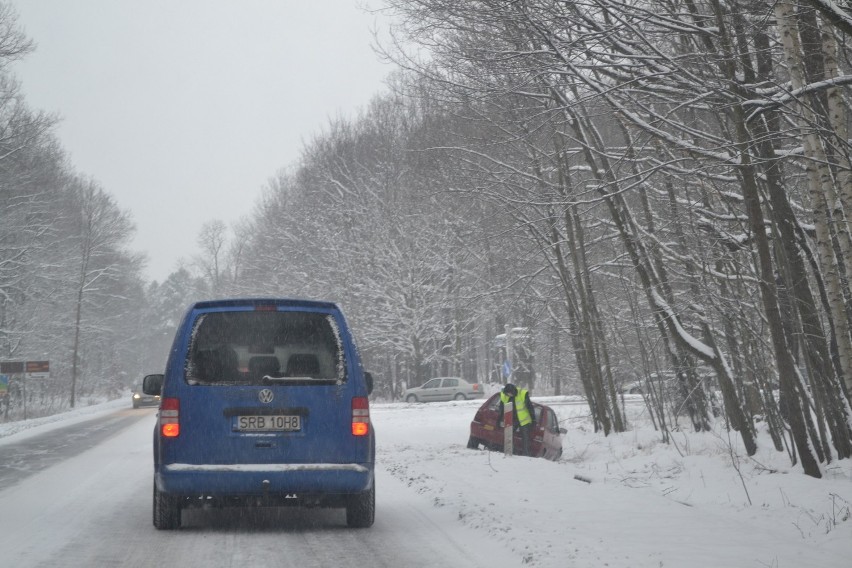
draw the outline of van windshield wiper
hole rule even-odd
[[[334,383],[338,380],[334,378],[318,378],[307,376],[294,376],[280,377],[265,375],[262,379],[262,384],[283,383]]]

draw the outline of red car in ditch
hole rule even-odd
[[[532,447],[532,457],[542,457],[554,461],[558,460],[562,454],[562,441],[561,436],[567,432],[565,428],[560,428],[556,414],[551,407],[532,401],[536,417],[536,426],[533,434]],[[471,449],[478,449],[482,444],[487,450],[503,451],[503,429],[497,427],[499,397],[499,393],[495,393],[483,403],[476,413],[470,427],[470,435],[467,447]],[[513,446],[517,454],[523,446],[519,433],[515,432],[513,438]]]

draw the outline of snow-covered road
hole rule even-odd
[[[456,526],[444,511],[436,510],[381,468],[377,475],[379,513],[375,526],[366,530],[347,529],[343,511],[288,509],[241,513],[237,510],[186,512],[184,530],[160,533],[151,525],[151,436],[156,410],[122,411],[99,418],[116,429],[89,449],[44,468],[38,451],[30,456],[35,471],[9,482],[0,493],[0,567],[144,567],[148,566],[215,567],[354,567],[501,566],[501,560],[489,548],[488,539],[468,528]],[[21,443],[27,448],[39,447],[51,439],[58,448],[78,443],[80,429],[103,431],[79,424],[66,431],[61,429],[0,448],[8,453]],[[126,420],[129,413],[142,419]],[[22,472],[32,469],[22,462]]]
[[[342,510],[187,511],[179,531],[156,531],[151,524],[151,439],[156,410],[107,407],[99,414],[32,428],[14,423],[0,425],[0,457],[15,456],[17,477],[8,477],[0,489],[0,568],[137,566],[224,567],[388,567],[681,568],[797,568],[802,566],[847,567],[852,553],[852,462],[846,459],[826,465],[821,481],[805,476],[761,434],[761,450],[752,458],[745,457],[736,437],[721,429],[711,433],[678,432],[669,446],[643,420],[642,398],[626,401],[633,430],[605,437],[591,430],[585,405],[562,397],[538,399],[552,406],[568,431],[560,463],[466,449],[469,423],[480,401],[419,404],[373,404],[370,413],[377,432],[377,509],[375,526],[365,530],[347,529]]]

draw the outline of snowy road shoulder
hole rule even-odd
[[[128,397],[84,406],[54,415],[5,423],[0,423],[0,445],[16,442],[45,433],[57,428],[63,428],[70,425],[90,420],[113,413],[117,410],[132,407]]]
[[[752,461],[742,464],[742,480],[731,465],[728,450],[710,434],[689,436],[690,454],[681,457],[673,447],[658,443],[655,431],[636,431],[607,437],[587,431],[584,418],[571,418],[583,409],[568,405],[555,409],[569,429],[562,462],[555,462],[465,448],[472,410],[449,404],[378,406],[372,410],[379,438],[379,465],[434,507],[442,509],[462,525],[482,533],[515,556],[516,565],[547,567],[581,566],[640,567],[644,566],[737,567],[844,566],[852,553],[852,521],[848,518],[852,489],[849,459],[838,464],[832,478],[816,480],[781,466],[787,456],[770,451],[758,457],[779,466],[771,474]],[[589,479],[591,484],[576,480],[576,475]]]

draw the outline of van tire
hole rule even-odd
[[[373,525],[375,516],[375,479],[370,489],[366,492],[359,494],[350,496],[346,506],[346,517],[347,525],[352,528],[367,528]]]
[[[180,503],[177,498],[159,492],[155,482],[153,492],[153,525],[159,530],[171,530],[180,528],[181,522],[181,512]]]
[[[470,449],[478,449],[480,444],[480,440],[474,436],[470,436],[468,441],[467,444],[467,448]]]

